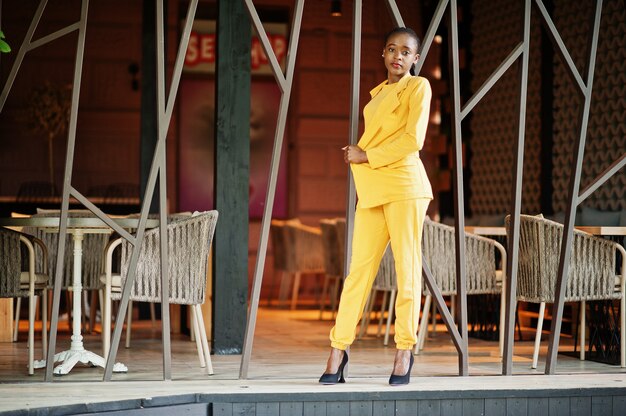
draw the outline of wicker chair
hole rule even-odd
[[[378,271],[373,284],[371,292],[365,305],[364,312],[361,318],[361,324],[358,337],[359,339],[366,335],[375,302],[378,292],[382,292],[383,296],[378,323],[377,337],[381,335],[382,326],[385,309],[387,309],[387,318],[386,327],[383,344],[388,345],[391,323],[393,319],[394,308],[397,291],[397,280],[394,257],[392,252],[391,245],[389,244],[381,260]]]
[[[34,326],[36,298],[37,294],[41,295],[46,289],[48,278],[46,266],[47,262],[47,250],[45,244],[40,240],[15,231],[0,227],[0,298],[17,298],[28,297],[29,301],[28,362],[28,375],[34,374]],[[47,314],[42,312],[42,331],[43,357],[46,358],[47,346]],[[36,268],[36,255],[33,243],[40,247],[43,258],[41,262],[43,269]],[[25,249],[28,260],[28,271],[22,271],[22,244]],[[47,297],[43,295],[43,310],[46,310]],[[17,341],[17,321],[13,341]],[[35,272],[40,270],[40,273]]]
[[[320,229],[301,224],[299,220],[295,219],[283,222],[281,227],[277,228],[283,232],[282,238],[284,243],[282,255],[275,247],[274,254],[279,256],[284,255],[284,265],[285,269],[282,275],[279,297],[281,303],[286,301],[290,277],[293,276],[293,280],[291,300],[291,309],[294,310],[297,305],[301,276],[303,274],[324,274],[324,264],[321,231]]]
[[[324,259],[325,277],[322,292],[320,298],[320,310],[319,319],[322,319],[327,302],[325,298],[329,297],[330,302],[331,317],[334,317],[337,307],[337,301],[339,286],[344,274],[344,240],[340,240],[338,231],[340,219],[323,219],[319,221],[322,234],[322,243]],[[329,294],[329,286],[332,281],[332,287]],[[345,221],[343,221],[344,226],[345,228]]]
[[[625,297],[625,268],[626,252],[622,246],[615,242],[593,236],[574,229],[572,248],[565,297],[565,302],[581,302],[580,313],[581,342],[580,359],[584,361],[585,345],[585,319],[586,301],[595,300],[611,300],[620,299],[621,315],[620,319],[621,349],[621,368],[626,366]],[[536,368],[537,364],[545,308],[545,304],[554,302],[562,236],[564,226],[540,216],[520,215],[519,262],[517,284],[517,300],[541,304],[540,308],[533,355],[532,368]],[[616,275],[616,252],[622,253],[621,274]],[[510,217],[506,217],[505,224],[509,233]]]
[[[471,234],[465,234],[467,295],[492,294],[500,294],[499,341],[500,355],[502,355],[504,335],[505,292],[506,251],[502,245],[491,239]],[[424,223],[423,240],[423,261],[429,266],[437,285],[443,296],[456,296],[455,231],[454,227],[432,221],[427,217]],[[423,293],[425,297],[422,316],[419,327],[417,343],[415,347],[415,354],[419,354],[419,352],[424,346],[432,297],[425,284],[423,284]],[[495,250],[499,251],[502,260],[500,269],[496,265]]]
[[[193,328],[201,367],[207,367],[208,374],[213,374],[207,337],[200,305],[204,303],[209,252],[218,216],[217,211],[207,211],[167,224],[168,240],[170,303],[187,305],[191,305]],[[152,302],[161,302],[160,246],[160,230],[156,228],[145,232],[137,267],[137,272],[130,296],[131,301]],[[124,239],[118,239],[110,243],[106,251],[105,270],[105,308],[103,333],[104,355],[107,356],[110,346],[111,318],[111,300],[121,300],[121,290],[125,282],[132,253],[132,245]],[[121,273],[115,276],[112,271],[113,251],[121,244]],[[121,322],[121,316],[116,319]]]

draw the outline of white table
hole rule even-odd
[[[110,234],[112,231],[107,224],[97,217],[68,217],[67,233],[71,234],[74,246],[73,255],[73,276],[72,289],[73,293],[72,332],[70,349],[59,353],[55,354],[53,361],[63,363],[54,368],[54,374],[59,375],[68,374],[75,365],[79,362],[105,368],[106,360],[101,356],[85,349],[82,342],[81,325],[82,257],[82,242],[85,234]],[[0,218],[0,226],[11,227],[36,227],[41,228],[48,232],[59,232],[60,217],[29,217],[27,218]],[[115,222],[123,228],[130,229],[138,227],[139,218],[112,218]],[[113,372],[127,372],[128,368],[123,363],[114,363]],[[145,226],[149,228],[158,226],[159,221],[154,219],[148,219]],[[37,360],[34,365],[36,369],[46,367],[46,360]]]

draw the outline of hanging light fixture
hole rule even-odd
[[[331,0],[331,16],[335,17],[339,17],[343,15],[342,14],[341,0]]]

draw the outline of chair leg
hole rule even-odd
[[[41,295],[42,301],[42,345],[43,349],[42,353],[44,361],[47,357],[47,321],[48,323],[47,316],[47,292],[44,288]]]
[[[104,289],[99,289],[98,292],[98,302],[100,314],[101,327],[103,324],[104,318]],[[102,327],[101,328],[101,333],[102,331]]]
[[[431,304],[431,329],[434,334],[436,331],[436,315],[437,313],[436,306],[433,301]],[[427,325],[426,329],[426,333],[428,336],[428,333],[429,329]]]
[[[586,325],[586,301],[582,300],[580,306],[580,323],[579,327],[580,331],[580,360],[583,361],[585,360]]]
[[[390,294],[388,310],[387,322],[385,335],[384,340],[384,345],[387,346],[388,344],[390,332],[390,327],[392,319],[393,321],[393,316],[394,310],[396,293],[396,289],[392,289]],[[381,322],[382,320],[382,314],[381,316]]]
[[[453,322],[456,321],[456,295],[451,295],[451,305],[450,312],[453,319]],[[434,324],[433,326],[433,332],[435,329]],[[434,319],[434,315],[433,313],[433,317]]]
[[[506,283],[504,280],[502,284],[501,299],[500,309],[499,332],[499,347],[500,357],[503,357],[504,339],[505,328],[506,300]]]
[[[21,306],[21,297],[18,297],[16,301],[15,318],[15,322],[13,334],[13,342],[17,342],[18,338],[19,328],[19,322]]]
[[[538,359],[539,349],[541,340],[542,330],[543,323],[545,310],[545,302],[541,302],[540,307],[538,320],[534,346],[533,357],[531,368],[536,370]]]
[[[328,290],[330,276],[327,273],[324,277],[324,281],[322,291],[320,298],[320,305],[319,320],[322,320],[323,316],[323,313],[325,309],[325,303],[326,297]]]
[[[149,303],[151,319],[152,329],[155,329],[156,327],[156,321],[155,304],[151,302],[152,303]]]
[[[97,312],[96,305],[98,302],[98,290],[96,289],[91,291],[90,311],[89,322],[89,329],[91,333],[95,333],[95,325]]]
[[[29,318],[28,341],[28,353],[29,357],[28,362],[28,374],[33,376],[34,372],[34,328],[35,306],[35,296],[31,293],[29,296]]]
[[[301,273],[300,272],[296,272],[294,277],[294,281],[292,291],[291,306],[291,310],[295,310],[297,305],[299,288],[300,284],[301,277]]]
[[[621,325],[620,332],[620,362],[622,368],[626,367],[626,298],[622,296],[622,299],[620,303],[620,327]],[[626,260],[626,259],[622,258],[622,266]]]
[[[360,329],[358,335],[358,339],[360,339],[366,334],[369,321],[367,318],[370,310],[371,309],[370,304],[373,303],[373,298],[375,298],[376,290],[372,289],[366,301],[364,309],[362,313]]]
[[[201,368],[205,368],[206,366],[201,338],[200,335],[200,331],[198,321],[196,314],[195,305],[191,305],[190,309],[191,313],[192,329],[191,333],[196,335],[194,336]]]
[[[337,311],[337,304],[339,293],[339,286],[341,282],[341,276],[336,276],[335,278],[335,282],[333,288],[331,301],[332,319],[334,319]]]
[[[428,322],[431,300],[431,295],[426,295],[423,308],[421,320],[419,324],[417,340],[416,344],[414,348],[414,354],[418,355],[423,348]]]
[[[213,375],[214,373],[210,356],[210,350],[208,344],[202,311],[200,305],[193,305],[196,309],[196,316],[197,320],[200,330],[200,334],[199,334],[201,338],[204,351],[205,358],[207,365],[207,371],[209,375]]]
[[[283,306],[286,301],[289,287],[289,281],[291,277],[291,273],[285,272],[287,271],[282,271],[281,281],[280,283],[278,301],[279,306]]]
[[[128,304],[127,317],[127,322],[126,335],[125,346],[126,348],[130,348],[131,328],[132,323],[133,301],[129,300]]]
[[[382,328],[382,324],[384,319],[384,314],[386,306],[388,292],[385,289],[383,292],[383,296],[381,304],[380,315],[380,317],[378,323],[378,327],[376,337],[380,337]]]
[[[110,340],[111,326],[112,312],[111,297],[110,288],[105,288],[103,308],[103,323],[102,334],[103,352],[103,356],[106,363],[108,354],[110,347]]]
[[[192,342],[196,342],[196,335],[194,329],[193,331],[194,325],[194,314],[195,312],[193,307],[191,307],[187,309],[189,309],[189,313],[188,315],[190,318],[189,323],[190,321],[192,326],[190,329],[190,341]]]

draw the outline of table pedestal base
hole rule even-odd
[[[104,358],[88,350],[80,349],[82,350],[68,350],[55,354],[53,362],[63,361],[63,363],[54,368],[53,374],[57,375],[63,375],[68,374],[77,363],[90,364],[94,366],[105,367],[105,362]],[[123,363],[115,363],[113,367],[113,372],[118,373],[124,373],[128,371],[128,369]],[[44,368],[46,365],[46,360],[38,360],[34,362],[34,369]]]

